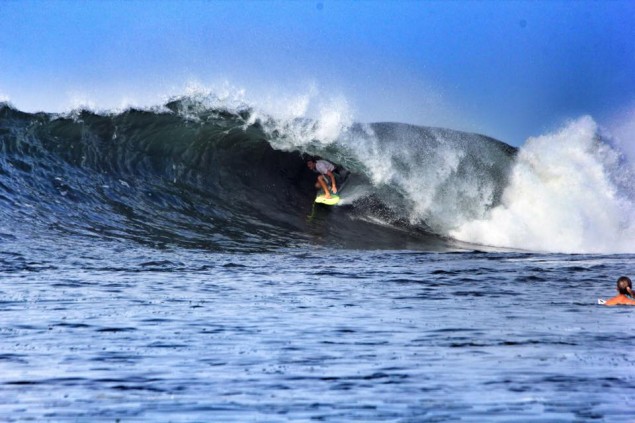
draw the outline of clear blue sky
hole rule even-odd
[[[22,110],[62,111],[83,100],[98,107],[114,107],[124,102],[159,103],[163,95],[181,93],[192,80],[210,88],[222,81],[245,90],[247,98],[301,94],[314,85],[322,96],[344,96],[359,121],[397,121],[480,132],[519,146],[527,137],[542,134],[567,120],[588,113],[601,123],[626,108],[635,108],[635,1],[327,1],[55,1],[0,1],[0,96]]]

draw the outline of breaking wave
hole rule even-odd
[[[477,134],[396,123],[358,124],[334,107],[312,120],[293,114],[276,118],[245,104],[221,105],[212,98],[191,95],[177,98],[160,107],[109,112],[77,110],[67,114],[23,113],[6,104],[0,105],[0,213],[3,219],[0,237],[19,237],[45,230],[67,235],[129,240],[156,245],[179,245],[225,251],[265,250],[306,245],[340,246],[350,248],[402,248],[440,251],[487,246],[550,251],[583,252],[633,251],[633,202],[625,166],[618,152],[602,140],[592,119],[583,118],[556,134],[530,140],[520,152],[502,142]],[[315,176],[306,168],[305,159],[316,155],[337,164],[346,177],[340,207],[314,206]]]

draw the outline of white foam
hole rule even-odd
[[[326,146],[337,141],[341,134],[348,129],[353,122],[353,111],[345,97],[338,95],[321,94],[317,86],[311,82],[304,93],[291,95],[276,94],[275,100],[253,102],[255,108],[251,120],[259,119],[263,124],[264,129],[271,134],[279,134],[272,138],[272,145],[277,148],[289,150],[299,149],[303,150],[312,145]]]
[[[81,109],[90,110],[96,110],[97,106],[95,101],[91,97],[88,93],[76,91],[68,93],[68,102],[70,110],[77,110]]]
[[[363,164],[366,173],[375,187],[382,190],[381,196],[393,207],[415,224],[424,223],[438,233],[445,234],[467,220],[483,217],[491,204],[497,188],[497,181],[490,175],[483,175],[479,166],[486,166],[483,162],[507,159],[500,151],[497,145],[475,138],[471,134],[436,132],[430,129],[425,136],[418,130],[411,127],[392,127],[389,135],[377,136],[369,125],[363,134],[349,134],[346,140],[346,148],[351,151],[356,161]]]
[[[245,89],[232,84],[229,81],[225,80],[217,84],[210,85],[206,85],[196,79],[192,79],[187,82],[183,91],[187,97],[197,101],[204,107],[209,108],[224,109],[230,111],[236,111],[247,107],[248,100]]]
[[[230,112],[238,112],[249,109],[249,119],[244,122],[245,127],[258,121],[262,124],[264,131],[277,135],[272,137],[272,144],[275,148],[290,150],[303,149],[309,145],[316,144],[323,146],[333,143],[353,122],[353,112],[346,98],[340,95],[330,95],[321,93],[316,83],[310,82],[298,93],[272,92],[257,99],[250,96],[247,90],[227,81],[211,84],[205,84],[192,78],[180,91],[186,96],[173,95],[164,98],[164,103],[177,98],[187,106],[179,113],[186,118],[196,120],[199,113],[211,109],[221,109]]]
[[[511,180],[503,195],[502,204],[491,210],[485,218],[466,222],[450,232],[451,236],[459,240],[481,244],[541,251],[573,253],[635,253],[635,203],[630,180],[632,170],[618,152],[599,138],[597,124],[588,116],[572,122],[556,133],[529,139],[519,153],[511,175]]]

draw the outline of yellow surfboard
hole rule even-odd
[[[329,205],[335,205],[340,201],[340,197],[338,195],[332,194],[330,198],[326,198],[324,195],[325,194],[321,194],[316,197],[315,202],[316,203],[324,204]]]

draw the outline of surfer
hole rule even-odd
[[[308,168],[319,173],[315,187],[324,189],[324,198],[331,198],[331,194],[337,194],[337,187],[335,178],[333,174],[335,170],[335,166],[331,163],[325,160],[315,160],[311,159],[306,162]],[[328,188],[329,184],[331,188]]]
[[[617,287],[618,295],[605,301],[603,304],[607,306],[620,305],[635,305],[635,300],[633,294],[632,288],[632,284],[631,279],[625,276],[621,276],[617,281]]]

